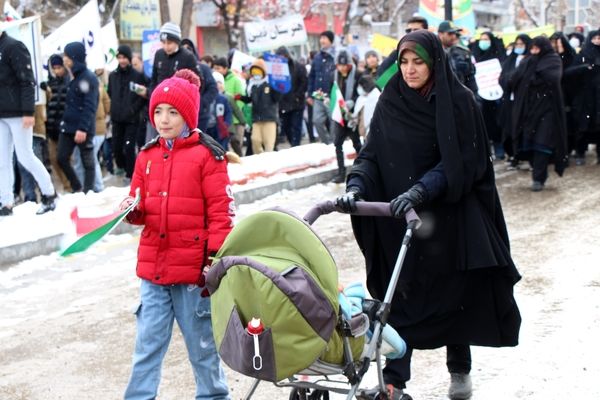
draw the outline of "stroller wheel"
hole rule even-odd
[[[309,400],[329,400],[329,393],[328,391],[320,390],[314,390],[309,396]]]
[[[309,390],[300,388],[294,388],[290,393],[289,400],[309,400],[308,395],[307,397],[308,391]]]

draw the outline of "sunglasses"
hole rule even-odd
[[[407,28],[406,30],[405,28],[405,33],[411,33],[411,32],[419,30],[418,28]]]

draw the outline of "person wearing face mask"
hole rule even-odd
[[[371,120],[376,106],[381,93],[377,87],[372,76],[368,75],[363,75],[358,81],[357,93],[358,95],[353,113],[353,119],[356,123],[358,130],[360,136],[365,137],[369,134]]]
[[[585,38],[582,33],[578,32],[572,32],[567,35],[570,45],[574,48],[577,53],[579,53],[581,49],[581,47],[585,40]]]
[[[270,152],[274,150],[277,132],[277,126],[279,103],[282,94],[270,87],[268,80],[266,63],[263,59],[257,58],[252,64],[250,68],[250,79],[247,88],[247,96],[238,96],[234,99],[252,104],[252,132],[251,139],[253,154],[259,154],[263,152]]]
[[[506,58],[502,64],[502,71],[499,79],[499,83],[503,90],[503,94],[498,109],[498,120],[501,121],[500,126],[502,130],[502,141],[508,155],[509,169],[517,169],[519,164],[517,159],[514,158],[514,152],[512,149],[512,130],[511,126],[512,122],[512,109],[514,101],[514,93],[510,88],[510,82],[518,66],[525,57],[529,56],[529,48],[532,40],[527,34],[519,34],[515,40],[511,54]]]
[[[482,111],[489,138],[493,146],[496,159],[504,160],[506,153],[502,138],[502,133],[501,124],[498,120],[500,100],[487,100],[481,99]],[[497,58],[501,64],[506,56],[503,44],[501,39],[496,38],[491,32],[484,32],[476,42],[474,42],[472,49],[473,55],[477,63]]]
[[[511,88],[515,94],[512,125],[513,146],[519,158],[529,160],[532,167],[532,181],[531,190],[535,192],[543,190],[548,176],[548,165],[553,159],[555,172],[561,177],[567,164],[567,142],[565,114],[561,85],[562,65],[561,59],[553,49],[549,39],[543,36],[539,36],[533,39],[530,51],[531,56],[521,62],[511,81]]]
[[[579,84],[576,91],[576,95],[573,101],[573,116],[578,130],[576,148],[576,165],[583,165],[585,162],[585,155],[589,143],[596,143],[596,154],[597,162],[600,163],[600,30],[590,32],[582,49],[576,58],[573,66],[566,72],[571,76],[575,76],[579,78]]]

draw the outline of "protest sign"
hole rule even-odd
[[[499,79],[502,69],[500,62],[497,58],[481,62],[475,64],[476,68],[476,73],[475,77],[478,88],[478,93],[483,99],[492,101],[500,99],[503,94],[503,90],[499,83]]]
[[[151,77],[155,53],[161,48],[160,35],[160,31],[157,29],[153,30],[143,30],[142,49],[142,56],[144,67],[144,73],[147,77]]]
[[[246,22],[244,25],[244,30],[248,51],[253,52],[260,52],[275,49],[281,46],[290,46],[301,45],[307,42],[307,35],[303,19],[301,15],[291,15],[289,16],[265,21],[255,22]]]
[[[280,56],[268,53],[264,53],[263,57],[267,66],[267,70],[269,85],[275,90],[281,93],[288,93],[291,89],[292,84],[289,67],[287,60],[285,57]]]
[[[111,21],[101,28],[102,42],[102,46],[106,61],[106,68],[109,72],[115,70],[118,66],[118,62],[116,57],[118,49],[119,42],[116,31],[116,25],[114,20]]]
[[[234,54],[233,55],[231,64],[230,69],[234,70],[235,71],[241,71],[243,66],[249,64],[251,64],[256,58],[250,55],[240,52],[242,51],[235,50]]]

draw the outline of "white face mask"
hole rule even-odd
[[[254,74],[256,75],[252,75],[252,79],[256,80],[260,80],[264,77],[263,76],[259,74]]]
[[[358,86],[357,91],[358,95],[360,96],[364,96],[366,93],[364,89],[360,86]]]
[[[572,37],[569,41],[570,45],[574,48],[576,49],[580,47],[580,43],[581,44],[579,39],[575,37]]]

